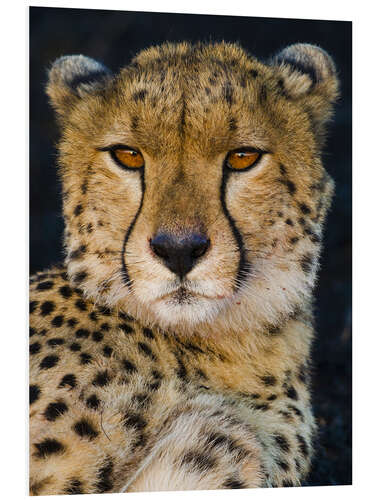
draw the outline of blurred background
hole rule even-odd
[[[56,143],[59,137],[53,114],[44,92],[47,69],[58,56],[72,54],[83,54],[99,60],[114,71],[127,64],[138,51],[148,46],[166,41],[236,41],[260,59],[268,57],[291,43],[307,42],[319,45],[331,55],[336,63],[341,82],[341,98],[336,108],[335,119],[331,126],[323,161],[336,183],[336,193],[332,209],[328,217],[320,277],[316,295],[316,318],[317,336],[314,347],[313,405],[320,429],[315,460],[307,485],[339,485],[352,484],[351,449],[351,393],[352,371],[351,338],[351,151],[352,68],[352,26],[349,22],[175,14],[30,7],[30,274],[43,269],[62,260],[62,237],[63,225],[61,199],[61,190],[56,171]]]

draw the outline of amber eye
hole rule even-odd
[[[119,148],[113,149],[111,151],[112,156],[123,166],[128,167],[126,168],[136,169],[140,168],[144,166],[144,159],[141,153],[135,150],[128,148]]]
[[[227,166],[235,170],[244,170],[254,165],[256,161],[260,158],[261,154],[262,153],[254,151],[248,150],[240,150],[236,151],[233,151],[228,154],[227,159]]]

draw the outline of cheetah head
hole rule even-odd
[[[59,147],[59,159],[64,201],[66,260],[71,280],[96,302],[128,311],[141,319],[168,328],[191,330],[197,325],[207,325],[262,328],[266,324],[276,324],[292,313],[310,297],[316,274],[324,217],[330,202],[333,184],[319,160],[325,128],[338,92],[338,84],[332,60],[322,49],[306,44],[291,45],[266,63],[260,62],[235,45],[225,43],[193,46],[184,43],[163,45],[143,51],[115,76],[100,63],[81,55],[58,58],[50,70],[47,91],[61,126],[62,136]]]

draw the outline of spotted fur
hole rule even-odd
[[[307,44],[292,45],[264,64],[233,44],[192,45],[166,44],[143,51],[115,77],[103,65],[81,55],[59,58],[50,69],[47,91],[62,128],[58,162],[63,185],[66,259],[64,265],[32,276],[30,298],[30,491],[32,495],[167,490],[298,486],[307,475],[312,457],[315,425],[310,405],[309,384],[310,345],[313,335],[311,306],[321,244],[323,223],[334,185],[319,160],[326,125],[339,88],[332,59],[321,49]],[[205,231],[211,246],[181,282],[150,249],[150,239],[161,230],[180,236],[190,231]],[[146,166],[137,172],[119,168],[107,150],[118,143],[141,150]],[[265,152],[254,168],[243,172],[230,171],[225,161],[228,151],[247,146]]]

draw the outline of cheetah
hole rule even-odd
[[[338,81],[333,61],[322,48],[303,43],[291,45],[264,63],[235,44],[225,43],[167,43],[144,50],[116,75],[95,60],[81,55],[60,57],[49,70],[47,92],[60,125],[59,168],[63,189],[65,262],[30,278],[30,495],[300,486],[309,472],[316,428],[310,402],[310,348],[314,336],[313,299],[325,215],[331,201],[334,183],[320,163],[326,128],[338,95]]]

